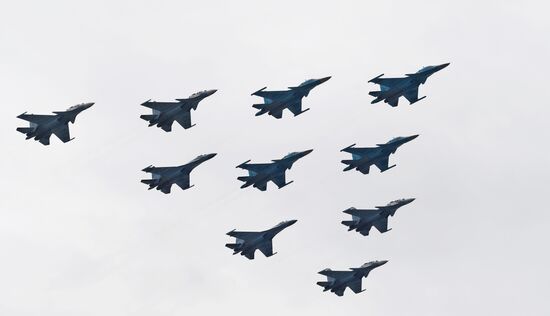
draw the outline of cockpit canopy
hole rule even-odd
[[[74,105],[69,107],[67,110],[68,111],[70,111],[78,108],[84,105],[85,105],[85,103],[81,103],[81,104]]]
[[[196,92],[190,95],[189,98],[195,98],[200,96],[206,93],[208,91],[204,90],[201,90],[203,91]]]
[[[432,69],[433,68],[435,67],[433,66],[426,66],[422,68],[418,71],[416,72],[419,73],[424,72]]]
[[[315,79],[308,79],[306,80],[302,83],[299,85],[302,86],[312,83],[316,81]]]
[[[298,152],[292,152],[290,153],[289,153],[283,157],[283,159],[294,156],[298,154]]]

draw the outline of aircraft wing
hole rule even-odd
[[[192,127],[193,126],[191,122],[191,115],[190,111],[186,111],[179,115],[175,118],[178,123],[184,128],[187,129]]]
[[[285,178],[285,173],[283,173],[273,178],[272,179],[273,183],[275,183],[279,189],[287,184]]]
[[[266,257],[269,257],[273,255],[272,245],[272,241],[270,240],[261,244],[258,248]]]
[[[162,112],[166,111],[178,105],[180,105],[180,103],[176,102],[162,102],[148,101],[141,104],[141,105],[152,109],[157,111]]]
[[[71,140],[70,135],[68,124],[66,124],[62,127],[57,129],[53,132],[61,141],[65,143]]]
[[[394,86],[399,84],[404,80],[408,80],[408,78],[375,78],[371,80],[368,82],[372,82],[376,84],[380,85],[381,91],[386,91],[390,89]]]
[[[295,116],[301,114],[302,112],[302,101],[301,99],[296,102],[289,105],[288,108]]]
[[[260,173],[272,165],[272,163],[257,163],[255,164],[245,163],[238,166],[236,167],[240,168],[254,172],[256,174]]]
[[[387,98],[385,102],[389,104],[390,106],[394,107],[398,106],[399,100],[398,96],[397,98],[388,99]]]
[[[364,236],[368,236],[370,231],[372,227],[372,225],[366,225],[368,226],[364,226],[359,230],[358,231],[359,233]]]
[[[253,239],[259,236],[260,233],[259,232],[255,232],[237,231],[234,230],[226,234],[228,235],[235,238],[246,242],[248,240]]]
[[[175,182],[182,190],[186,190],[186,189],[190,188],[190,178],[188,173],[186,176],[182,178]]]
[[[160,188],[160,191],[166,194],[169,194],[171,192],[171,188],[172,184],[168,184],[163,186]]]
[[[24,113],[16,117],[36,124],[40,124],[50,120],[57,116],[55,115],[44,115],[28,114]]]
[[[39,142],[43,144],[44,145],[49,145],[50,143],[50,139],[49,141],[50,135],[46,135],[48,136],[45,136],[39,139]]]
[[[251,95],[254,95],[262,97],[266,99],[273,100],[275,100],[283,97],[289,94],[289,93],[293,93],[290,91],[267,91],[262,90],[255,92]]]
[[[349,285],[347,285],[354,293],[358,293],[362,292],[362,280],[360,279],[358,279],[354,281],[347,284]]]
[[[263,182],[259,182],[255,184],[255,188],[256,186],[259,190],[263,191],[266,191],[267,187],[267,182],[265,181],[261,181]]]
[[[357,170],[361,172],[363,174],[369,174],[370,170],[370,166],[369,164],[365,164],[363,165],[362,165],[358,167],[357,166]]]
[[[335,290],[334,293],[338,296],[343,296],[344,294],[345,288],[339,288]]]
[[[382,233],[388,231],[388,227],[387,229],[388,223],[388,219],[389,218],[385,217],[373,222],[373,226],[380,232]]]
[[[352,208],[344,211],[344,212],[353,216],[359,217],[359,218],[376,216],[376,215],[380,214],[381,210],[379,209],[358,209]]]
[[[389,169],[389,156],[386,156],[386,157],[375,162],[376,167],[380,169],[382,172],[388,169]]]
[[[404,96],[410,103],[416,103],[414,102],[418,101],[418,86],[417,86],[405,91]]]
[[[154,174],[161,175],[171,172],[173,172],[177,169],[179,169],[179,167],[152,167],[147,171],[146,172]]]
[[[346,148],[341,150],[341,151],[350,153],[353,155],[354,155],[354,160],[356,157],[355,158],[356,154],[357,156],[362,157],[370,153],[378,150],[378,148],[374,147],[366,147],[362,148],[356,147],[348,147]]]
[[[173,120],[171,121],[167,121],[163,124],[159,126],[165,131],[168,132],[170,132],[172,128]]]
[[[349,276],[350,275],[356,273],[352,271],[336,271],[328,269],[326,269],[318,273],[326,276],[330,278],[337,279],[341,279]]]
[[[250,260],[253,260],[254,258],[254,254],[255,250],[250,250],[252,251],[248,251],[242,254],[244,255],[244,256]]]
[[[280,110],[270,111],[269,114],[278,119],[282,118],[282,113],[283,115],[282,109],[278,109]]]

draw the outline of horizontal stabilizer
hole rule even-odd
[[[234,249],[239,245],[235,243],[229,243],[225,245],[227,248]]]
[[[252,95],[254,95],[266,89],[268,87],[263,87],[263,88],[251,94]]]
[[[368,81],[369,82],[373,82],[383,76],[385,74],[380,74],[380,75]]]
[[[153,120],[157,118],[157,115],[153,115],[155,114],[151,115],[141,115],[140,118],[142,118],[144,120],[149,121]]]
[[[253,104],[252,107],[257,109],[261,109],[263,108],[265,104]]]
[[[249,178],[248,176],[239,176],[237,179],[244,182],[247,182]]]
[[[372,91],[368,93],[370,94],[369,95],[376,97],[380,96],[382,92],[383,91]]]
[[[350,227],[356,224],[354,221],[342,221],[341,223],[346,226]]]
[[[31,127],[18,127],[16,130],[24,134],[26,134],[34,131],[35,128]]]
[[[144,179],[140,181],[142,182],[142,183],[150,185],[154,185],[156,181],[156,179]]]

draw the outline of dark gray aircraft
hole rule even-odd
[[[418,93],[419,85],[425,83],[428,77],[436,72],[441,70],[449,65],[449,63],[441,64],[442,65],[424,67],[414,74],[406,74],[406,77],[396,78],[379,78],[384,75],[382,74],[368,81],[380,85],[380,91],[372,91],[368,94],[377,98],[370,103],[372,104],[383,101],[393,107],[397,107],[400,96],[404,96],[411,104],[413,104],[425,98],[425,96],[418,99]]]
[[[152,179],[145,179],[140,181],[148,185],[149,185],[149,190],[155,188],[166,194],[170,194],[171,186],[174,184],[178,185],[183,191],[194,186],[195,185],[190,185],[190,172],[195,168],[204,162],[216,156],[216,153],[206,154],[198,156],[190,162],[184,165],[172,167],[158,167],[150,166],[142,170],[143,171],[152,174]]]
[[[234,250],[233,255],[240,253],[242,255],[251,260],[254,259],[254,254],[257,249],[259,250],[267,257],[274,255],[273,250],[272,239],[281,231],[297,222],[297,220],[290,220],[288,221],[284,221],[270,229],[258,232],[245,232],[232,230],[226,234],[236,238],[236,243],[232,243],[226,244],[226,247]]]
[[[43,115],[27,114],[26,112],[16,117],[28,121],[31,125],[28,127],[18,127],[16,130],[26,135],[26,139],[34,138],[44,145],[50,145],[50,136],[54,133],[64,144],[75,138],[71,138],[68,125],[69,122],[74,123],[77,115],[81,112],[91,107],[95,103],[84,103],[72,106],[65,111],[54,111],[52,115]]]
[[[241,168],[249,171],[249,176],[243,176],[236,178],[239,180],[245,182],[240,188],[245,188],[251,185],[259,190],[264,191],[267,189],[267,182],[272,181],[279,189],[293,182],[291,181],[287,183],[285,179],[285,173],[287,169],[290,170],[294,163],[299,159],[305,156],[313,151],[313,149],[300,152],[293,152],[288,154],[281,159],[276,159],[269,163],[249,164],[250,160],[247,161],[237,166],[237,168]]]
[[[397,209],[414,201],[416,199],[413,198],[409,199],[401,199],[393,201],[384,206],[377,206],[376,209],[357,209],[352,207],[342,212],[352,215],[352,221],[342,221],[342,225],[348,226],[348,231],[355,230],[364,236],[368,236],[370,230],[373,226],[381,233],[389,231],[388,226],[388,216],[394,216]]]
[[[418,135],[412,135],[414,136],[402,137],[398,137],[391,140],[384,144],[377,144],[377,147],[367,147],[363,148],[355,147],[355,144],[349,146],[341,150],[352,154],[352,160],[342,160],[341,162],[348,165],[344,170],[345,171],[355,169],[364,174],[368,174],[371,165],[375,165],[382,172],[390,169],[396,166],[396,165],[389,166],[389,155],[395,153],[400,146],[418,137]]]
[[[327,269],[317,272],[327,277],[327,281],[322,281],[316,283],[324,288],[324,292],[329,290],[339,296],[343,296],[345,290],[348,287],[355,293],[363,292],[362,287],[362,278],[367,276],[372,270],[387,263],[389,261],[384,260],[382,261],[372,261],[364,264],[358,268],[350,268],[351,271],[334,271],[330,269]]]
[[[254,115],[258,116],[266,113],[278,119],[282,118],[282,113],[285,108],[291,111],[296,116],[309,110],[310,109],[302,110],[302,98],[307,97],[311,90],[317,86],[330,79],[331,77],[320,78],[322,79],[310,79],[305,81],[297,87],[289,87],[290,90],[280,91],[263,91],[268,87],[265,87],[251,94],[264,98],[264,103],[260,104],[254,104],[253,107],[259,110],[261,110]]]
[[[157,102],[149,100],[140,105],[151,108],[153,113],[150,115],[140,115],[141,118],[149,122],[149,126],[156,125],[167,132],[171,131],[173,122],[177,121],[183,128],[187,129],[196,125],[191,123],[191,110],[196,110],[200,101],[215,93],[218,90],[206,90],[192,94],[188,99],[176,99],[177,102]]]

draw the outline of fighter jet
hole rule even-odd
[[[357,209],[352,207],[342,212],[352,215],[352,221],[342,221],[342,225],[348,226],[348,231],[355,230],[364,236],[368,236],[370,230],[373,226],[381,233],[389,231],[388,226],[388,216],[394,216],[397,209],[414,201],[416,199],[413,198],[409,199],[401,199],[393,201],[384,206],[377,206],[376,209]]]
[[[152,179],[145,179],[140,181],[143,183],[149,185],[149,190],[155,188],[166,194],[170,194],[171,186],[174,184],[178,185],[183,191],[192,187],[195,185],[190,185],[190,172],[195,168],[204,162],[216,156],[216,153],[206,154],[197,157],[188,163],[180,166],[170,167],[159,167],[149,166],[142,170],[143,171],[152,174]]]
[[[364,174],[368,174],[371,165],[375,165],[382,172],[386,171],[396,166],[396,165],[389,166],[389,155],[395,153],[400,146],[418,137],[418,135],[412,135],[414,136],[402,137],[398,137],[391,140],[384,144],[377,144],[377,147],[367,147],[363,148],[355,147],[355,144],[349,146],[341,150],[343,152],[347,152],[352,154],[352,160],[342,160],[341,162],[348,165],[344,170],[345,171],[355,169]]]
[[[236,179],[245,182],[240,188],[245,188],[251,185],[259,190],[264,191],[267,189],[267,182],[272,181],[279,189],[293,182],[294,181],[286,182],[285,177],[285,173],[287,169],[290,170],[295,162],[313,151],[313,149],[300,152],[293,152],[288,154],[281,159],[276,159],[269,163],[249,164],[250,160],[247,161],[237,166],[237,168],[245,169],[249,171],[249,176],[241,176]]]
[[[376,268],[383,265],[389,261],[384,260],[382,261],[372,261],[364,264],[358,268],[350,268],[351,271],[334,271],[330,269],[327,269],[317,272],[327,277],[327,281],[321,281],[316,283],[324,288],[323,292],[329,290],[339,296],[343,296],[345,290],[348,286],[355,294],[365,291],[362,288],[362,277],[366,278],[371,271]]]
[[[205,90],[192,94],[188,99],[176,99],[177,102],[157,102],[149,100],[141,104],[141,105],[152,109],[152,115],[140,115],[141,118],[149,122],[149,126],[155,125],[167,132],[171,131],[174,120],[177,121],[185,130],[196,125],[191,123],[191,110],[196,110],[200,101],[215,93],[218,90]]]
[[[320,78],[322,79],[310,79],[305,81],[297,87],[289,87],[290,90],[280,91],[263,91],[268,87],[265,87],[251,94],[257,96],[264,98],[264,103],[260,104],[254,104],[253,107],[259,110],[261,110],[254,115],[258,116],[266,113],[278,119],[282,118],[282,113],[285,108],[291,111],[296,116],[309,110],[309,108],[302,111],[302,98],[307,97],[311,90],[322,83],[330,79],[331,77]]]
[[[270,229],[258,232],[244,232],[233,230],[226,234],[236,238],[236,243],[229,243],[225,246],[234,250],[233,255],[240,253],[243,256],[251,260],[254,259],[254,252],[258,249],[267,257],[274,255],[273,250],[272,239],[281,231],[297,222],[297,220],[291,220],[287,221],[284,221]]]
[[[81,112],[91,107],[95,103],[83,103],[69,107],[66,111],[53,111],[54,115],[39,115],[23,113],[16,117],[30,122],[30,127],[18,127],[16,130],[26,135],[26,139],[34,138],[44,145],[50,145],[50,137],[53,133],[64,143],[68,142],[74,139],[70,137],[68,122],[74,123],[77,115]]]
[[[414,74],[406,74],[406,77],[396,78],[380,78],[384,75],[382,74],[368,81],[380,85],[380,91],[372,91],[368,94],[377,98],[370,103],[372,104],[383,101],[393,107],[398,106],[399,97],[403,96],[408,100],[411,105],[425,98],[425,96],[418,99],[418,93],[419,85],[425,83],[428,77],[436,72],[441,70],[449,65],[449,63],[441,64],[442,65],[424,67]]]

